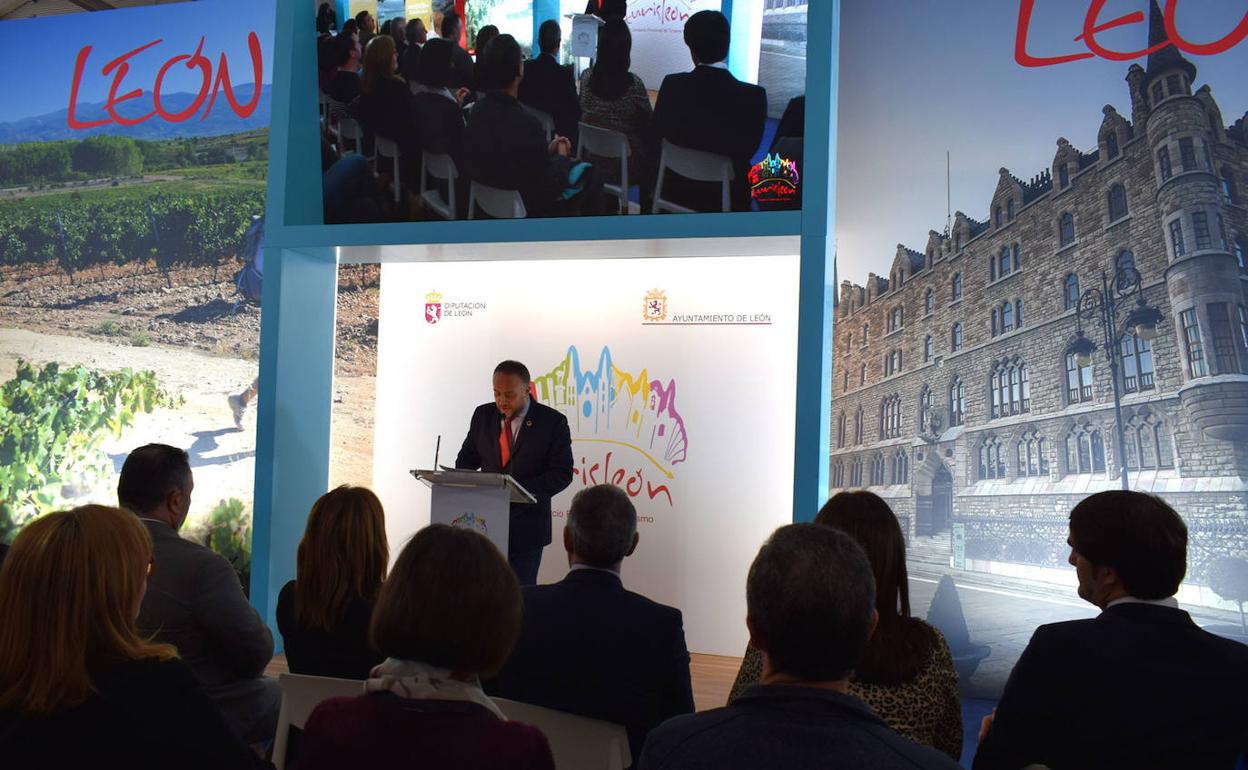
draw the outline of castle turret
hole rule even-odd
[[[1208,438],[1227,441],[1248,439],[1248,353],[1242,335],[1236,333],[1242,314],[1247,312],[1225,221],[1224,203],[1213,161],[1211,123],[1205,102],[1191,94],[1197,69],[1171,43],[1151,54],[1141,84],[1149,104],[1147,137],[1152,155],[1160,219],[1158,235],[1164,239],[1169,260],[1166,276],[1175,334],[1183,361],[1184,384],[1179,397],[1190,420]],[[1162,13],[1154,0],[1150,25],[1150,47],[1167,40]]]

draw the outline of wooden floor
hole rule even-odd
[[[726,702],[740,664],[740,658],[696,654],[692,654],[690,667],[694,699],[697,710],[702,711],[723,706]],[[284,654],[277,654],[266,668],[265,674],[273,677],[289,671]]]

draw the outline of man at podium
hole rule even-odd
[[[473,413],[469,430],[455,462],[455,468],[508,474],[537,499],[535,503],[512,503],[510,507],[508,547],[508,559],[521,585],[535,585],[544,547],[552,541],[551,498],[571,484],[573,469],[570,432],[566,418],[557,411],[536,402],[530,395],[531,381],[529,370],[520,362],[508,360],[498,364],[493,373],[494,402],[480,405]]]

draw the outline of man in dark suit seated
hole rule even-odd
[[[551,498],[571,484],[573,472],[570,431],[567,420],[560,412],[538,403],[530,395],[530,373],[522,363],[508,360],[498,364],[493,373],[494,401],[479,406],[472,415],[469,430],[455,462],[456,468],[508,474],[537,499],[534,503],[511,503],[509,520],[508,559],[522,586],[535,584],[544,546],[551,542]]]
[[[570,160],[572,149],[569,139],[558,135],[549,143],[537,118],[524,108],[516,98],[523,75],[523,61],[520,47],[512,36],[504,34],[491,41],[480,58],[481,81],[488,94],[476,102],[468,118],[465,138],[468,172],[472,179],[492,187],[519,192],[529,217],[576,213],[598,207],[597,194],[601,189],[601,178]],[[577,171],[577,179],[572,178],[572,171]],[[579,184],[580,192],[573,192]]]
[[[569,138],[572,145],[577,145],[577,124],[582,113],[571,68],[561,65],[558,60],[558,53],[561,41],[561,29],[557,20],[546,20],[540,26],[538,39],[540,54],[524,64],[524,76],[519,88],[519,99],[524,104],[548,114],[553,118],[555,133]]]
[[[641,756],[639,770],[806,770],[879,770],[898,768],[953,770],[959,766],[939,751],[900,737],[862,701],[848,694],[849,679],[878,621],[873,573],[864,550],[846,533],[817,524],[794,524],[779,528],[762,546],[749,571],[747,581],[747,623],[751,645],[763,653],[761,683],[753,685],[727,707],[671,719],[651,732]]]
[[[1072,510],[1069,525],[1070,564],[1075,565],[1079,596],[1104,610],[1097,618],[1040,625],[1012,671],[995,714],[985,719],[974,770],[1017,769],[1033,763],[1059,768],[1232,768],[1236,756],[1248,748],[1248,646],[1205,632],[1179,607],[1175,597],[1186,571],[1187,529],[1179,515],[1160,498],[1136,492],[1114,491],[1091,495]]]
[[[762,87],[739,81],[729,72],[725,63],[729,51],[730,27],[725,15],[717,11],[701,11],[691,16],[684,28],[684,39],[696,67],[691,72],[668,75],[661,84],[648,137],[648,155],[652,160],[649,185],[653,190],[663,138],[678,146],[727,156],[731,160],[734,176],[730,186],[732,211],[750,211],[748,175],[751,160],[759,148],[764,132],[767,110],[766,92]],[[721,211],[721,192],[718,184],[697,183],[675,176],[668,171],[663,198],[700,211]]]
[[[458,14],[452,10],[445,14],[442,20],[440,37],[449,41],[454,47],[452,54],[452,89],[465,88],[473,88],[475,82],[474,73],[474,63],[472,57],[459,43],[461,35],[461,20]]]
[[[217,704],[230,727],[245,743],[260,744],[273,740],[281,696],[276,680],[262,675],[274,652],[273,636],[244,594],[238,577],[226,558],[177,534],[187,515],[194,483],[186,451],[162,444],[150,444],[132,451],[123,464],[117,490],[119,506],[137,514],[153,539],[154,563],[137,621],[138,628],[160,642],[175,645],[182,661],[189,665],[211,699]]]
[[[421,18],[417,17],[407,24],[404,32],[407,44],[400,58],[400,73],[410,84],[417,81],[419,70],[419,62],[422,48],[427,43],[427,31]]]
[[[487,688],[489,694],[608,721],[627,727],[633,758],[639,757],[647,733],[668,718],[695,711],[681,612],[624,589],[620,575],[622,560],[633,553],[638,543],[636,508],[622,489],[604,484],[583,489],[573,498],[562,540],[572,569],[560,583],[524,587],[524,627],[505,668]]]

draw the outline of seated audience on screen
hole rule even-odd
[[[937,749],[956,760],[961,757],[963,734],[957,676],[948,644],[940,632],[920,619],[911,617],[905,554],[905,542],[896,516],[884,501],[872,492],[840,492],[823,505],[814,522],[849,534],[864,550],[872,567],[876,590],[875,607],[880,620],[850,680],[848,692],[866,702],[872,710],[902,736]],[[734,701],[762,676],[763,658],[761,651],[749,646],[728,701]]]
[[[627,727],[633,757],[639,757],[647,733],[669,717],[695,711],[681,612],[624,589],[620,574],[623,559],[633,553],[638,544],[637,513],[625,491],[606,484],[585,488],[574,496],[562,538],[571,570],[563,580],[552,585],[523,586],[524,614],[522,632],[509,660],[496,680],[487,683],[487,690],[493,695],[616,723]]]
[[[366,10],[362,10],[356,14],[355,19],[359,35],[358,35],[360,44],[366,49],[368,44],[377,33],[376,19]]]
[[[792,524],[779,529],[765,542],[750,568],[747,579],[747,623],[751,645],[762,652],[762,677],[727,707],[671,719],[650,732],[639,762],[641,770],[725,770],[765,768],[790,769],[958,768],[958,764],[939,752],[899,736],[862,701],[848,693],[850,676],[863,657],[878,618],[874,577],[866,554],[849,534],[818,524]]]
[[[372,650],[367,633],[374,604],[384,579],[389,557],[383,508],[375,494],[367,488],[343,485],[325,494],[313,505],[297,553],[297,578],[283,586],[276,607],[277,623],[285,644],[286,657],[291,673],[362,680],[382,658]]]
[[[627,0],[588,0],[585,13],[596,15],[604,20],[623,19],[627,12]]]
[[[362,61],[362,48],[354,36],[344,33],[335,37],[333,45],[333,57],[335,69],[329,79],[327,94],[337,105],[340,116],[345,115],[344,107],[351,104],[361,93],[361,83],[359,72]]]
[[[365,54],[364,73],[361,83],[361,95],[356,103],[355,109],[367,134],[372,137],[384,137],[397,143],[400,152],[401,175],[411,183],[417,179],[420,167],[419,123],[412,94],[408,85],[397,73],[397,58],[392,37],[379,35],[370,42]],[[378,170],[384,174],[393,167],[389,158],[377,163]]]
[[[222,717],[172,645],[150,641],[134,625],[150,573],[165,566],[154,555],[148,531],[130,512],[93,504],[40,517],[22,528],[0,573],[0,693],[0,765],[7,770],[34,770],[38,768],[201,768],[205,770],[247,769],[262,764],[228,728]]]
[[[318,34],[333,34],[337,27],[337,21],[336,14],[332,5],[328,2],[322,2],[318,8],[316,27]]]
[[[422,20],[418,17],[409,22],[405,28],[406,47],[400,59],[400,72],[409,84],[417,82],[419,67],[420,52],[427,41],[427,31]]]
[[[538,729],[507,719],[481,688],[480,677],[494,675],[506,660],[520,630],[522,609],[519,585],[505,558],[489,540],[475,531],[434,524],[418,532],[403,549],[378,597],[371,624],[371,639],[386,660],[372,671],[363,696],[331,698],[318,706],[305,723],[300,767],[309,770],[346,768],[419,767],[425,770],[493,770],[497,768],[554,769],[547,739]]]
[[[762,140],[767,114],[766,92],[762,87],[739,81],[728,71],[725,61],[729,51],[730,31],[728,20],[719,11],[700,11],[689,18],[684,28],[684,39],[695,65],[694,71],[669,75],[663,80],[655,106],[647,155],[656,175],[662,139],[679,146],[726,156],[731,160],[734,176],[730,186],[732,211],[750,211],[749,168]],[[719,183],[696,183],[667,173],[663,198],[700,211],[718,211],[722,208]]]
[[[345,35],[359,41],[359,28],[358,24],[354,18],[348,18],[343,24],[341,29],[337,36]]]
[[[520,47],[512,36],[504,34],[494,39],[483,54],[482,75],[488,94],[476,103],[468,118],[465,138],[468,170],[472,179],[499,189],[519,191],[529,217],[595,211],[596,196],[602,185],[589,165],[571,161],[571,143],[561,135],[548,142],[539,121],[519,103],[517,95],[523,72],[523,62]]]
[[[1069,525],[1070,562],[1076,569],[1079,597],[1103,609],[1096,618],[1040,625],[1010,675],[995,715],[987,718],[973,765],[976,770],[1017,768],[1036,763],[1055,768],[1232,768],[1237,755],[1248,749],[1248,646],[1207,632],[1195,624],[1174,598],[1186,572],[1187,528],[1177,513],[1159,497],[1131,491],[1105,491],[1086,498],[1071,511]]]
[[[453,10],[443,15],[440,37],[451,43],[454,47],[452,53],[452,88],[474,88],[474,64],[472,56],[459,44],[462,32],[460,16]]]
[[[520,84],[519,99],[523,104],[547,114],[553,119],[555,133],[569,138],[575,148],[577,138],[577,124],[581,116],[581,109],[577,93],[575,80],[571,67],[561,65],[558,58],[561,41],[561,29],[558,21],[549,18],[540,25],[538,39],[540,53],[524,64],[524,76]]]
[[[408,23],[404,17],[398,17],[388,20],[389,25],[389,35],[394,39],[396,51],[401,62],[406,52],[407,45],[406,30]]]
[[[276,680],[262,675],[274,652],[273,636],[244,594],[237,573],[225,558],[177,534],[188,514],[194,482],[186,451],[162,444],[150,444],[132,451],[123,464],[117,488],[119,506],[136,514],[150,533],[159,569],[151,574],[138,618],[140,631],[175,647],[236,734],[246,743],[262,743],[273,740],[281,693]]]
[[[625,134],[629,147],[629,183],[640,185],[643,201],[649,199],[652,189],[647,190],[642,182],[642,172],[645,167],[644,141],[653,113],[645,85],[639,76],[630,71],[632,38],[628,25],[621,18],[608,22],[599,29],[596,57],[592,66],[582,74],[580,82],[580,102],[583,123]],[[600,166],[605,182],[618,184],[620,180],[618,161],[605,161]]]
[[[483,53],[491,41],[500,34],[500,30],[493,24],[483,26],[479,29],[475,40],[474,49],[475,60],[479,65]],[[483,96],[486,89],[481,83],[482,73],[474,68],[474,81],[471,94],[465,100],[465,104],[470,103]]]
[[[466,218],[469,181],[464,143],[465,123],[462,105],[468,94],[468,89],[451,90],[452,55],[453,47],[449,41],[434,38],[426,44],[422,52],[417,82],[421,91],[414,96],[419,125],[419,137],[422,148],[429,153],[449,155],[455,164],[459,176],[456,180],[457,213]],[[431,178],[428,182],[429,189],[438,189],[445,199],[447,191],[445,182]]]

